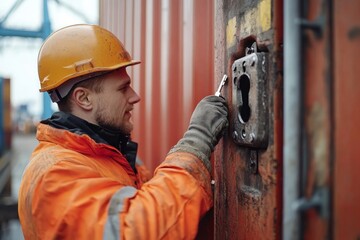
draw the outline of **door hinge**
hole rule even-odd
[[[307,198],[303,197],[299,199],[292,204],[292,208],[296,211],[302,212],[306,211],[310,209],[316,209],[322,218],[329,218],[329,189],[326,187],[322,187],[316,189],[311,197],[312,198]]]

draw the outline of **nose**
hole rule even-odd
[[[130,102],[128,103],[134,104],[138,103],[141,99],[140,97],[132,87],[131,89],[131,93],[128,101]]]

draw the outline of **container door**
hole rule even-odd
[[[333,94],[332,88],[333,76],[332,62],[333,54],[331,34],[331,26],[330,3],[317,0],[316,1],[302,2],[300,8],[302,10],[301,41],[302,43],[300,52],[302,80],[301,100],[302,104],[301,111],[301,145],[300,182],[300,188],[296,211],[300,218],[299,227],[299,239],[331,239],[330,228],[331,204],[330,206],[331,182],[331,163],[333,156],[332,140],[333,134],[332,130],[333,126],[332,116],[333,112],[333,108],[332,104]]]
[[[229,78],[224,95],[229,104],[230,114],[230,123],[229,130],[217,149],[215,153],[215,210],[215,239],[278,239],[281,233],[282,179],[282,86],[282,5],[281,1],[261,0],[252,0],[234,1],[226,0],[216,1],[215,14],[215,79],[221,80],[223,73],[228,74]]]
[[[334,116],[335,125],[332,130],[334,139],[335,150],[334,157],[334,184],[333,202],[334,210],[333,231],[334,239],[360,239],[360,197],[359,178],[360,160],[360,149],[358,145],[360,133],[360,112],[357,105],[360,101],[360,81],[359,83],[360,70],[358,66],[360,53],[360,19],[359,15],[360,1],[353,1],[349,0],[341,1],[337,1],[333,0],[333,13],[334,25],[332,34],[334,41],[334,75],[335,79],[333,100],[335,117]]]
[[[301,188],[302,198],[307,200],[303,203],[300,213],[302,217],[301,225],[304,239],[360,239],[360,206],[356,203],[360,202],[360,190],[358,186],[360,149],[357,145],[360,129],[357,125],[360,121],[360,114],[356,105],[360,100],[360,90],[358,61],[360,53],[360,20],[359,16],[360,2],[348,0],[342,1],[317,1],[310,1],[302,6],[307,24],[303,25],[303,39],[304,107],[303,120],[304,124],[303,155]]]

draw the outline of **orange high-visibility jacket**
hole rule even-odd
[[[37,134],[39,144],[32,154],[30,162],[25,170],[20,188],[18,203],[19,216],[25,239],[194,239],[197,231],[199,220],[212,206],[212,195],[209,172],[200,160],[190,153],[177,152],[167,156],[165,160],[155,171],[153,178],[146,182],[142,181],[141,171],[135,174],[130,165],[121,153],[113,147],[101,143],[97,143],[87,135],[80,135],[39,123]]]

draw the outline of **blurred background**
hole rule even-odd
[[[0,5],[0,26],[3,30],[0,34],[0,77],[11,78],[11,101],[14,108],[18,108],[21,111],[26,111],[35,118],[39,118],[42,113],[42,95],[38,94],[39,85],[37,73],[37,55],[40,47],[43,41],[42,37],[46,37],[48,33],[40,33],[43,24],[49,22],[50,31],[54,31],[67,25],[79,23],[87,23],[98,24],[99,6],[98,0],[80,0],[76,1],[66,0],[50,0],[46,1],[40,0],[3,0]],[[44,18],[44,3],[47,3],[48,15]],[[4,29],[9,30],[7,33]]]
[[[56,110],[56,105],[52,104],[45,95],[38,92],[39,86],[37,71],[37,55],[43,41],[51,32],[68,25],[82,23],[98,24],[99,19],[99,0],[94,0],[1,0],[0,5],[0,71],[1,119],[4,129],[0,130],[1,139],[0,182],[0,211],[0,239],[23,239],[20,226],[16,216],[16,199],[22,172],[32,151],[36,145],[35,132],[36,123],[44,116]]]

